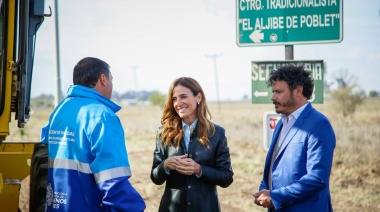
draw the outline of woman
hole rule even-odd
[[[233,181],[233,171],[231,167],[230,155],[225,134],[225,130],[221,127],[211,122],[211,114],[208,108],[203,90],[197,81],[191,78],[185,77],[177,78],[171,85],[167,97],[161,121],[162,126],[158,130],[156,138],[156,146],[151,174],[151,179],[155,184],[160,185],[166,181],[166,187],[160,203],[159,212],[168,211],[182,212],[184,211],[209,212],[220,211],[220,207],[217,193],[216,184],[224,188],[229,186]]]

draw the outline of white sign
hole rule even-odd
[[[263,117],[263,129],[264,133],[263,146],[266,151],[268,151],[269,148],[272,140],[274,129],[275,129],[277,124],[281,118],[281,115],[276,113],[277,112],[266,112]]]

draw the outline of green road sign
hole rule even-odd
[[[283,45],[319,43],[341,42],[343,38],[343,0],[236,0],[237,24],[237,46],[244,46],[277,45]]]
[[[323,103],[324,75],[324,71],[323,60],[318,60],[314,61],[263,61],[257,62],[253,61],[251,69],[252,87],[252,104],[272,104],[271,98],[272,96],[272,88],[267,86],[267,81],[269,77],[269,71],[278,69],[281,66],[289,64],[293,64],[297,66],[303,65],[306,70],[311,70],[311,75],[314,81],[314,91],[309,101],[313,103]]]

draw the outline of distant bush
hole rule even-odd
[[[32,97],[30,104],[32,109],[35,108],[53,108],[54,106],[54,97],[53,95],[49,95],[43,94],[37,97],[33,98]]]
[[[338,88],[333,90],[329,90],[328,92],[331,96],[334,102],[335,102],[336,110],[341,112],[344,118],[354,114],[358,106],[361,105],[366,96],[364,91],[360,87],[359,85],[354,82],[357,79],[353,76],[349,75],[348,71],[343,71],[340,76],[335,79],[338,86]]]
[[[161,94],[157,91],[152,91],[148,99],[150,103],[154,106],[158,106],[162,108],[163,108],[163,107],[165,103],[165,95]]]
[[[369,97],[372,98],[374,98],[379,97],[379,93],[376,91],[370,91],[369,93]]]

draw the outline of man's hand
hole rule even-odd
[[[257,200],[258,204],[259,205],[260,205],[265,208],[273,208],[273,205],[271,201],[270,195],[270,191],[268,190],[260,190],[262,191],[258,192],[260,194],[255,193],[259,196],[257,198],[255,197],[255,204]],[[255,194],[253,195],[255,196]]]
[[[264,190],[257,192],[253,194],[254,199],[255,197],[254,203],[259,206],[263,206],[259,203],[258,198],[261,194],[263,191]]]

